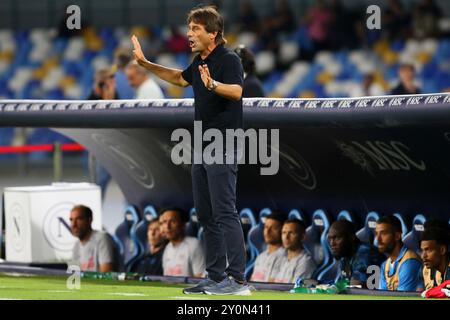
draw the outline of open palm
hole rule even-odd
[[[146,61],[146,59],[142,51],[141,46],[139,42],[137,37],[134,34],[131,38],[134,48],[133,53],[138,63],[141,62]]]

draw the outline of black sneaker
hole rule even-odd
[[[183,289],[183,293],[186,294],[204,294],[205,289],[212,287],[218,284],[217,282],[211,279],[207,278],[206,278],[202,280],[197,284],[197,285]]]
[[[245,283],[241,283],[235,280],[232,276],[229,276],[215,286],[211,286],[205,289],[204,292],[209,295],[251,295],[251,290],[249,286]]]

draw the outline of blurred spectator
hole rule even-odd
[[[289,33],[294,31],[296,26],[293,11],[289,4],[288,0],[277,0],[276,5],[275,12],[268,17],[263,20],[262,26],[262,30],[261,39],[265,47],[270,50],[276,53],[279,49],[279,38],[282,33]]]
[[[86,271],[105,272],[118,271],[119,262],[118,259],[118,251],[111,236],[107,233],[102,231],[93,230],[91,225],[93,217],[92,214],[92,210],[88,207],[81,205],[74,206],[70,213],[71,230],[73,235],[78,238],[73,250],[72,264],[80,266],[81,271]]]
[[[411,20],[411,16],[405,9],[401,1],[399,0],[389,0],[388,7],[384,11],[382,15],[382,19],[385,18],[382,22],[383,28],[387,30],[388,36],[390,40],[401,39],[406,39],[410,34]]]
[[[337,260],[338,266],[337,273],[333,275],[334,279],[326,279],[329,280],[334,280],[347,279],[350,285],[356,285],[365,287],[368,278],[367,269],[369,266],[374,265],[380,266],[384,259],[384,257],[378,252],[377,248],[369,244],[362,244],[356,236],[355,228],[352,222],[345,220],[338,220],[333,223],[330,228],[328,234],[328,241],[333,257]]]
[[[259,16],[257,12],[250,1],[246,0],[241,3],[238,21],[237,20],[238,28],[239,32],[253,32],[258,34],[260,31],[260,20]]]
[[[253,273],[250,281],[273,282],[274,280],[276,270],[280,269],[280,263],[284,253],[284,249],[282,245],[281,234],[283,223],[286,219],[286,215],[284,213],[275,211],[266,217],[263,232],[264,240],[267,246],[265,250],[258,255],[255,261]]]
[[[235,51],[241,59],[244,71],[243,97],[264,97],[264,92],[263,87],[260,81],[256,75],[256,68],[255,59],[253,53],[243,45],[239,45],[235,50]]]
[[[448,225],[444,222],[441,226],[426,227],[421,237],[420,248],[421,246],[421,256],[424,264],[423,269],[424,288],[429,289],[438,286],[443,282],[450,279],[450,255],[449,251],[450,241],[450,237]]]
[[[166,245],[166,241],[161,233],[159,219],[154,219],[148,224],[147,235],[149,251],[146,253],[144,257],[139,260],[135,266],[132,271],[141,274],[159,275],[163,275],[162,260],[164,249]]]
[[[132,59],[131,53],[129,49],[122,48],[118,48],[115,52],[114,59],[114,63],[115,75],[117,91],[120,99],[133,99],[135,94],[133,89],[128,82],[125,73],[125,67],[129,64]]]
[[[328,30],[330,45],[333,50],[338,50],[344,48],[350,49],[354,49],[360,46],[359,40],[356,33],[357,18],[357,14],[355,12],[348,9],[343,5],[341,0],[332,0],[330,6],[331,18],[329,24]]]
[[[131,86],[136,89],[135,99],[163,99],[164,95],[161,89],[154,79],[152,79],[147,71],[142,67],[133,61],[134,62],[129,63],[125,69],[126,75]]]
[[[290,219],[285,221],[282,228],[282,242],[285,249],[279,265],[279,269],[276,272],[274,281],[281,283],[294,283],[297,278],[307,279],[311,278],[316,268],[316,264],[310,255],[303,247],[305,236],[306,227],[303,221],[296,219]]]
[[[402,226],[400,220],[392,214],[379,218],[376,224],[376,239],[378,243],[378,250],[382,253],[386,254],[388,258],[381,266],[380,290],[407,291],[416,291],[420,286],[420,276],[419,274],[422,269],[422,264],[419,256],[413,251],[407,248],[402,241]]]
[[[404,63],[399,66],[398,74],[400,79],[400,83],[393,89],[390,94],[393,95],[418,94],[421,94],[421,89],[416,86],[414,82],[415,76],[415,69],[413,65],[408,63]]]
[[[163,257],[163,272],[165,276],[176,276],[203,277],[205,272],[205,259],[201,244],[196,238],[187,236],[185,234],[185,224],[188,219],[186,213],[180,209],[174,208],[167,208],[160,211],[163,233],[167,238],[169,242],[164,250]]]
[[[373,96],[380,96],[385,94],[385,92],[382,86],[375,82],[375,76],[372,74],[368,74],[364,76],[363,82],[361,86],[355,87],[355,89],[350,92],[350,96],[352,97]]]
[[[436,4],[434,0],[423,0],[414,8],[413,15],[413,33],[416,38],[437,37],[439,34],[439,28],[438,24],[440,19],[443,15],[442,11],[438,5]]]
[[[96,72],[94,79],[94,86],[92,91],[86,100],[106,100],[119,99],[118,93],[116,89],[116,82],[114,74],[108,69],[101,69]]]
[[[305,16],[302,21],[302,24],[306,24],[308,29],[308,34],[313,43],[314,47],[314,52],[322,50],[327,50],[329,47],[329,29],[332,22],[333,16],[331,11],[324,0],[317,0],[313,6],[308,10]]]
[[[173,53],[186,53],[190,52],[190,48],[188,40],[186,36],[180,31],[178,27],[172,26],[171,29],[171,35],[166,44],[167,48]]]

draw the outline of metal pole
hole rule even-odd
[[[88,157],[89,175],[90,182],[95,184],[97,181],[97,162],[95,156],[91,153],[89,153]]]
[[[53,167],[54,169],[54,182],[60,182],[62,181],[63,171],[63,163],[62,152],[61,143],[59,142],[55,142],[54,147]]]

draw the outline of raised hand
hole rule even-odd
[[[199,69],[201,77],[202,80],[206,88],[210,88],[212,80],[208,67],[205,63],[204,65],[199,65]]]
[[[134,48],[133,53],[136,60],[139,63],[147,61],[143,53],[139,42],[136,36],[134,34],[131,38]]]

